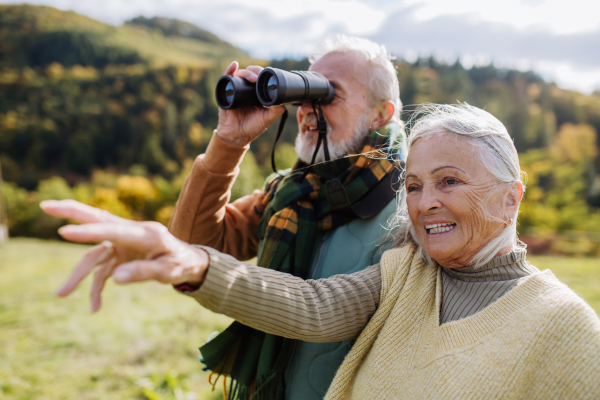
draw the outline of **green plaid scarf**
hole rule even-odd
[[[263,215],[258,230],[260,242],[258,254],[258,265],[307,279],[317,233],[334,229],[351,221],[356,217],[346,210],[334,210],[328,199],[325,182],[331,178],[331,173],[343,184],[350,204],[356,204],[389,173],[397,167],[399,159],[405,159],[403,143],[405,137],[402,130],[396,123],[392,123],[370,135],[370,141],[358,155],[337,159],[327,164],[321,164],[310,167],[310,172],[303,177],[305,164],[297,163],[290,174],[274,174],[267,180],[263,202]],[[284,397],[283,374],[289,359],[294,340],[263,333],[235,321],[224,331],[201,347],[201,360],[212,373],[231,377],[230,389],[226,398],[233,400],[278,400]]]

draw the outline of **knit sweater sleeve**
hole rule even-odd
[[[378,307],[381,284],[381,277],[379,265],[375,265],[350,275],[337,275],[326,279],[306,280],[287,274],[241,262],[232,257],[205,246],[198,246],[208,252],[210,257],[210,266],[205,280],[201,287],[195,291],[184,293],[194,298],[203,306],[214,312],[224,314],[247,326],[275,335],[311,342],[329,342],[353,339],[358,336]]]

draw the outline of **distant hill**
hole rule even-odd
[[[70,11],[62,11],[51,7],[27,5],[0,5],[0,67],[19,68],[23,66],[44,67],[54,62],[67,66],[77,65],[101,67],[111,64],[132,64],[141,63],[167,65],[211,66],[223,59],[233,59],[246,60],[251,59],[246,52],[220,39],[215,35],[187,22],[162,18],[147,19],[143,17],[135,18],[122,26],[117,27],[97,21]]]
[[[204,42],[222,46],[234,48],[234,46],[222,40],[217,36],[190,23],[174,19],[170,19],[161,17],[155,17],[150,19],[140,16],[126,22],[126,24],[136,27],[144,27],[161,31],[166,36],[173,36],[184,37],[198,40]]]

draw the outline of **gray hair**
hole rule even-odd
[[[461,139],[477,147],[482,166],[498,181],[497,189],[488,194],[487,199],[481,205],[486,216],[489,220],[499,221],[498,217],[491,215],[487,210],[487,200],[491,199],[494,194],[516,181],[524,185],[522,179],[525,174],[521,171],[517,152],[512,139],[503,124],[489,113],[481,109],[465,104],[451,105],[423,104],[415,111],[409,120],[410,132],[408,139],[408,150],[420,139],[429,135],[442,134],[456,134]],[[526,247],[523,243],[517,239],[517,214],[504,229],[478,252],[470,262],[476,266],[485,264],[495,256],[499,250],[510,245],[512,249]],[[409,217],[406,202],[406,196],[403,196],[396,214],[390,218],[389,224],[392,234],[396,237],[397,245],[412,243],[416,244],[423,260],[430,263],[432,260],[419,244],[415,230]]]
[[[402,108],[402,104],[399,95],[399,86],[396,69],[391,61],[396,58],[389,55],[384,45],[380,45],[367,39],[339,34],[329,35],[324,41],[322,41],[308,61],[312,64],[327,54],[334,52],[357,52],[366,59],[370,63],[372,67],[369,72],[368,87],[371,93],[370,100],[373,106],[383,101],[390,101],[394,106],[394,114],[391,120],[399,124],[403,125],[400,119],[400,112]]]

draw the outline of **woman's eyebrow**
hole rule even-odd
[[[440,170],[447,168],[451,168],[456,169],[466,174],[463,170],[457,167],[451,166],[443,166],[436,168],[429,173],[433,174]]]

